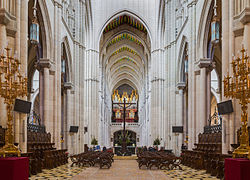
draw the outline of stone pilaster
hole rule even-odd
[[[16,42],[18,41],[17,45],[18,47],[17,52],[19,51],[20,53],[20,57],[21,65],[20,70],[22,75],[25,76],[27,75],[27,67],[28,61],[27,63],[28,55],[28,43],[27,39],[28,29],[28,10],[27,12],[28,6],[28,0],[23,0],[18,3],[22,6],[20,6],[16,8],[20,8],[20,21],[19,23],[19,19],[17,24],[20,23],[20,29],[17,29],[17,31],[21,31],[17,33]],[[21,148],[22,152],[26,152],[27,150],[27,116],[23,114],[20,114],[18,120],[19,118],[19,147]],[[9,27],[7,25],[7,33],[10,35],[8,32]],[[9,25],[14,24],[12,20]],[[18,9],[17,14],[18,12],[17,17],[18,19],[19,14]],[[20,46],[18,46],[18,45],[20,40]],[[22,99],[26,99],[28,97],[26,97]],[[20,34],[20,38],[19,40],[19,36]],[[14,29],[17,27],[13,28]]]
[[[74,134],[69,132],[70,128],[70,126],[77,126],[77,124],[74,124],[73,121],[73,116],[72,118],[73,111],[72,104],[73,106],[71,92],[73,89],[73,84],[71,82],[67,82],[63,85],[66,92],[66,105],[64,106],[66,109],[66,115],[64,121],[64,136],[66,148],[70,154],[73,154],[74,152],[74,145],[72,139],[73,137],[79,135],[74,133]],[[80,129],[79,127],[78,132],[79,134]]]
[[[59,0],[55,0],[54,3],[54,30],[53,34],[54,38],[54,62],[55,66],[54,87],[54,95],[53,99],[54,105],[53,103],[54,111],[54,124],[55,128],[53,134],[54,138],[53,140],[55,143],[56,148],[61,148],[61,144],[60,140],[61,136],[61,14],[62,8],[61,1]]]
[[[188,5],[189,25],[189,38],[188,36],[189,42],[188,46],[189,45],[188,49],[189,51],[188,58],[189,56],[188,67],[188,90],[189,88],[188,95],[188,103],[189,101],[190,105],[188,108],[188,149],[193,149],[196,138],[196,120],[198,119],[196,114],[197,100],[195,92],[196,92],[196,86],[197,78],[194,72],[195,72],[196,52],[196,0],[192,0]]]
[[[44,110],[39,112],[41,113],[43,118],[42,120],[42,124],[44,124],[46,128],[46,131],[51,133],[52,135],[54,130],[53,119],[51,116],[50,112],[52,105],[52,101],[50,91],[50,68],[51,68],[53,64],[51,60],[47,59],[40,59],[38,66],[40,78],[39,77],[40,82],[39,87],[40,98],[44,98],[40,101],[40,110]],[[41,84],[42,86],[42,87],[40,86]]]
[[[7,17],[6,19],[6,15],[5,10],[4,12],[0,12],[0,49],[5,48],[7,45],[7,38],[6,29],[6,25],[9,21]],[[0,98],[0,124],[2,127],[6,127],[7,119],[6,109],[6,105],[4,103],[4,99],[2,98]],[[3,10],[5,9],[0,9]]]
[[[155,61],[154,62],[151,67],[152,67],[152,75],[151,84],[152,88],[151,105],[151,119],[150,117],[151,123],[151,133],[152,143],[158,137],[161,141],[161,145],[164,146],[163,138],[164,140],[163,133],[165,130],[165,128],[163,124],[164,122],[164,96],[165,92],[164,91],[164,85],[165,79],[164,74],[165,68],[163,64],[163,54],[164,54],[162,49],[157,49],[152,52],[152,61]]]
[[[222,40],[223,38],[222,45],[222,77],[224,78],[225,74],[226,75],[229,70],[229,64],[230,66],[229,58],[230,60],[229,53],[229,44],[232,42],[229,42],[229,35],[230,37],[229,30],[230,30],[229,25],[229,1],[222,1]],[[229,116],[225,115],[227,116],[223,116],[222,121],[222,153],[224,154],[228,153],[230,141],[229,132],[230,127],[229,126]],[[227,100],[224,96],[224,86],[222,82],[222,99],[223,101]]]
[[[91,140],[95,137],[98,141],[99,129],[99,104],[99,98],[98,94],[99,88],[99,71],[98,73],[99,67],[99,63],[98,59],[99,55],[99,52],[93,49],[87,49],[86,52],[86,60],[84,64],[84,78],[85,76],[84,83],[84,127],[87,127],[88,133],[87,131],[84,135],[84,142],[89,145],[91,144]]]
[[[177,154],[179,155],[181,149],[181,145],[184,144],[184,141],[187,130],[186,125],[187,122],[186,121],[184,112],[185,112],[184,90],[186,87],[186,83],[184,82],[179,82],[177,85],[177,89],[179,90],[178,94],[179,100],[177,103],[177,104],[181,105],[177,107],[178,111],[178,115],[176,115],[177,117],[175,118],[179,120],[176,122],[176,126],[183,126],[183,133],[178,135],[176,143],[178,148],[177,149]]]
[[[5,6],[4,6],[0,8],[0,49],[6,48],[8,44],[7,37],[7,26],[12,23],[12,19],[10,14],[9,14],[5,8]],[[4,103],[4,99],[0,97],[0,124],[2,127],[6,127],[7,119],[6,109],[6,105]],[[6,4],[7,2],[3,1],[1,2]],[[10,46],[7,47],[11,48]],[[5,4],[1,4],[3,5]]]
[[[199,123],[200,125],[199,129],[200,131],[199,133],[203,133],[201,131],[202,131],[204,126],[208,125],[208,117],[210,113],[209,111],[208,113],[208,105],[211,106],[210,99],[208,103],[208,96],[211,97],[207,94],[210,94],[211,93],[211,89],[208,88],[208,77],[210,73],[210,69],[214,68],[213,67],[212,60],[210,59],[200,59],[197,65],[200,69],[200,95],[199,99],[200,103],[199,107],[200,117]],[[209,83],[211,83],[210,81]]]
[[[244,25],[244,33],[243,38],[244,48],[248,50],[249,53],[250,51],[250,40],[249,36],[250,32],[250,7],[246,7],[241,13],[238,18],[239,18],[240,22]]]

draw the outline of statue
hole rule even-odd
[[[117,110],[116,113],[116,118],[121,118],[121,114],[120,110]]]
[[[133,110],[130,110],[129,114],[129,118],[134,119],[134,116],[135,114]]]

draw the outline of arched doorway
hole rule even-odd
[[[136,142],[137,141],[136,137],[136,133],[130,130],[126,130],[125,134],[127,146],[128,150],[133,154],[135,154]],[[114,138],[113,143],[113,147],[115,147],[115,154],[119,155],[121,151],[122,140],[123,136],[123,130],[119,130],[119,131],[114,132],[113,136]]]

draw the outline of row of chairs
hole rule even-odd
[[[57,150],[54,147],[54,143],[51,143],[51,137],[50,133],[42,132],[35,132],[28,130],[28,134],[27,151],[29,152],[23,155],[29,157],[30,161],[30,174],[34,175],[41,172],[43,168],[50,169],[65,164],[68,162],[68,154],[66,153],[67,149]]]
[[[221,132],[216,132],[214,133],[209,133],[211,134],[205,133],[201,134],[201,132],[198,136],[198,143],[195,144],[196,146],[195,150],[199,151],[203,151],[221,153],[221,148],[222,136]]]
[[[68,156],[66,152],[67,150],[65,149],[63,150],[55,150],[39,151],[24,153],[21,154],[22,157],[28,157],[29,159],[29,173],[30,175],[34,175],[38,173],[41,173],[43,168],[49,169],[54,168],[61,165],[68,163]]]
[[[201,134],[201,132],[198,136],[198,143],[195,144],[196,147],[191,150],[182,150],[181,159],[182,157],[182,164],[190,167],[196,169],[205,169],[207,173],[209,173],[214,176],[216,176],[219,178],[223,178],[224,176],[224,159],[232,156],[222,154],[222,133],[220,132],[215,132],[211,133],[205,133]]]
[[[79,154],[70,156],[70,158],[72,162],[71,167],[75,166],[74,165],[74,164],[78,166],[95,166],[97,163],[101,169],[102,168],[105,166],[109,169],[114,161],[113,159],[114,155],[112,152],[105,151],[103,152],[96,152],[88,151],[90,152],[86,152]]]
[[[28,157],[29,159],[29,173],[30,177],[32,175],[38,174],[36,173],[41,173],[42,171],[42,162],[39,157],[39,155],[38,157],[35,153],[31,152],[27,152],[29,153],[22,153],[21,156],[24,157]]]
[[[177,157],[172,153],[170,153],[162,151],[156,152],[145,151],[137,154],[138,160],[137,158],[138,166],[141,169],[142,166],[146,166],[147,169],[151,169],[154,166],[158,168],[159,169],[173,169],[178,167],[181,171],[182,170],[181,166],[180,168],[181,158]]]
[[[50,133],[42,132],[35,132],[28,130],[27,135],[27,141],[32,143],[35,142],[33,143],[43,142],[43,143],[45,142],[50,143],[51,141],[51,135]]]
[[[224,176],[224,162],[225,158],[230,158],[233,156],[229,154],[225,154],[210,152],[206,152],[187,150],[183,150],[181,155],[182,159],[182,164],[198,170],[203,169],[205,169],[207,174],[208,173],[212,175],[212,176],[216,176],[218,178],[223,178]]]
[[[68,156],[66,152],[68,150],[64,149],[61,149],[63,150],[47,150],[43,152],[44,154],[44,168],[49,169],[51,169],[64,164],[68,163]]]
[[[37,150],[44,150],[42,151],[48,150],[52,150],[56,148],[53,147],[55,143],[43,142],[36,142],[38,143],[34,142],[28,142],[27,144],[27,148],[28,152],[33,152]]]

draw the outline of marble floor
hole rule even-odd
[[[70,162],[69,164],[58,167],[51,170],[43,170],[43,172],[31,177],[30,176],[30,180],[39,179],[45,179],[58,180],[63,179],[84,180],[142,180],[161,180],[184,179],[200,179],[211,180],[216,178],[206,174],[204,170],[199,171],[192,169],[188,167],[182,166],[183,170],[158,170],[154,169],[150,170],[144,169],[139,169],[136,160],[115,160],[110,169],[101,169],[98,167],[91,167],[87,168],[77,167],[70,167]]]
[[[169,178],[174,179],[183,179],[187,180],[196,179],[213,180],[216,180],[217,178],[208,174],[207,175],[205,170],[196,170],[186,166],[181,165],[181,166],[183,170],[176,169],[172,170],[164,170],[164,172]]]
[[[42,172],[32,176],[28,179],[33,180],[39,180],[46,179],[53,180],[68,179],[72,179],[73,177],[86,169],[86,167],[76,167],[78,166],[70,167],[71,163],[68,163],[68,164],[60,166],[56,168],[50,169],[43,169]]]

